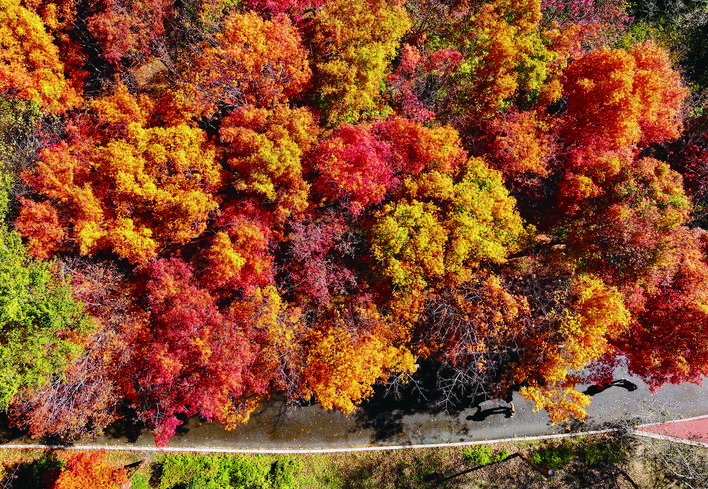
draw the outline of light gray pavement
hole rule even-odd
[[[640,379],[624,376],[639,387],[633,392],[620,387],[612,387],[595,395],[589,409],[586,423],[551,425],[547,414],[543,411],[532,413],[532,404],[515,393],[516,416],[507,419],[503,413],[494,414],[481,421],[470,420],[476,409],[466,409],[456,415],[419,413],[408,414],[394,411],[381,416],[375,423],[356,413],[346,416],[338,412],[326,411],[317,406],[290,408],[280,401],[272,400],[255,411],[248,423],[228,432],[216,423],[206,423],[194,418],[179,429],[168,445],[175,448],[225,448],[245,450],[270,450],[295,449],[308,450],[400,445],[404,446],[455,443],[565,433],[572,431],[600,429],[613,420],[630,416],[639,416],[643,422],[659,421],[658,411],[662,411],[672,419],[695,417],[708,414],[708,387],[689,384],[663,386],[654,396]],[[94,440],[76,440],[75,445],[113,445],[127,447],[154,447],[154,437],[146,430],[126,438],[124,430],[113,431],[106,434]],[[12,439],[5,437],[5,444],[44,443],[40,440],[29,440],[24,437]],[[481,410],[497,406],[507,406],[502,400],[482,402]],[[616,378],[622,378],[622,372],[618,372]]]

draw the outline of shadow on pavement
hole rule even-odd
[[[19,429],[15,427],[11,426],[10,422],[9,417],[6,413],[0,413],[0,443],[5,444],[23,438],[27,437],[26,431]]]
[[[457,416],[466,409],[478,407],[484,402],[494,398],[480,389],[476,390],[464,385],[452,389],[441,387],[444,374],[432,364],[421,363],[419,369],[409,382],[396,385],[393,389],[389,386],[376,385],[372,396],[360,405],[356,412],[356,420],[357,428],[370,429],[375,432],[373,441],[378,442],[391,439],[403,432],[402,420],[405,415],[420,414],[436,415],[443,412],[452,417]],[[485,409],[483,419],[494,412],[487,413]],[[506,396],[511,402],[511,394]],[[510,409],[506,406],[504,413]]]
[[[116,439],[126,439],[129,443],[134,443],[139,439],[140,435],[147,432],[145,425],[137,419],[135,410],[125,409],[121,413],[121,417],[106,427],[103,431],[103,435],[109,438]],[[177,427],[177,433],[179,433],[181,427]]]
[[[583,393],[589,396],[593,396],[610,388],[615,386],[623,388],[630,392],[637,389],[637,385],[625,379],[619,379],[611,382],[607,384],[601,385],[595,384],[588,387]]]
[[[482,410],[480,406],[477,406],[477,411],[472,415],[468,415],[465,420],[472,421],[482,421],[486,420],[489,416],[497,414],[503,414],[507,419],[513,416],[514,412],[512,408],[508,406],[500,406],[489,408]]]

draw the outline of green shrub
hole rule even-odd
[[[161,489],[294,489],[294,475],[297,469],[296,463],[289,461],[277,461],[272,463],[264,457],[250,457],[219,455],[185,455],[167,456],[162,463],[159,487]]]
[[[174,489],[178,488],[191,489],[266,489],[270,487],[267,480],[271,464],[259,463],[260,459],[249,460],[241,457],[233,457],[222,455],[186,455],[169,456],[163,461],[159,489]]]
[[[285,461],[279,460],[274,462],[273,462],[269,476],[270,482],[273,488],[282,489],[296,489],[295,475],[299,470],[299,466],[292,460],[287,460]]]
[[[131,489],[150,489],[149,478],[145,475],[141,473],[137,473],[133,477],[131,481]]]
[[[575,452],[572,446],[568,444],[564,444],[562,445],[545,447],[534,452],[531,456],[531,461],[535,464],[542,467],[547,466],[555,470],[561,469],[570,463],[575,456]]]
[[[507,458],[509,454],[505,449],[495,454],[492,454],[491,449],[485,445],[477,445],[463,451],[463,456],[466,462],[475,465],[487,465],[491,463],[499,462]]]
[[[615,464],[624,460],[625,454],[620,444],[615,442],[607,441],[599,441],[601,442],[589,443],[579,447],[578,454],[583,462],[588,465],[603,464]]]

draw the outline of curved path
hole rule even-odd
[[[645,423],[658,422],[662,412],[670,419],[692,418],[708,415],[708,387],[689,384],[663,386],[655,395],[651,395],[646,385],[636,378],[626,377],[638,387],[631,392],[617,385],[595,394],[585,423],[551,425],[545,412],[532,413],[532,404],[514,394],[515,416],[508,419],[505,415],[506,402],[496,400],[483,402],[478,408],[467,408],[456,414],[416,412],[403,405],[392,411],[371,412],[364,409],[349,416],[312,406],[292,409],[279,400],[271,400],[256,411],[248,423],[232,431],[226,431],[217,423],[206,423],[194,418],[180,428],[169,444],[170,449],[178,450],[287,452],[336,451],[347,449],[369,450],[379,448],[434,446],[442,444],[467,444],[503,439],[521,439],[529,437],[544,437],[606,428],[613,420],[634,417]],[[104,435],[94,440],[79,440],[72,444],[77,447],[99,446],[129,449],[154,449],[154,438],[149,432],[117,424],[108,428]],[[0,448],[48,444],[41,440],[31,440],[16,433],[5,431]],[[691,429],[707,430],[701,434],[708,438],[708,422],[699,424]]]

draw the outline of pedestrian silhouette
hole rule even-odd
[[[473,414],[466,417],[467,421],[483,421],[488,417],[495,414],[504,414],[507,419],[515,415],[515,409],[512,402],[509,406],[498,406],[482,410],[481,406],[477,406],[477,411]]]
[[[615,380],[609,384],[612,386],[618,386],[624,388],[628,391],[633,391],[637,389],[638,387],[637,385],[625,379],[618,379],[620,380]]]
[[[633,391],[637,389],[637,385],[625,379],[618,379],[606,384],[598,385],[600,384],[594,384],[588,387],[583,393],[590,396],[593,396],[611,387],[616,386],[624,388],[628,391]]]

